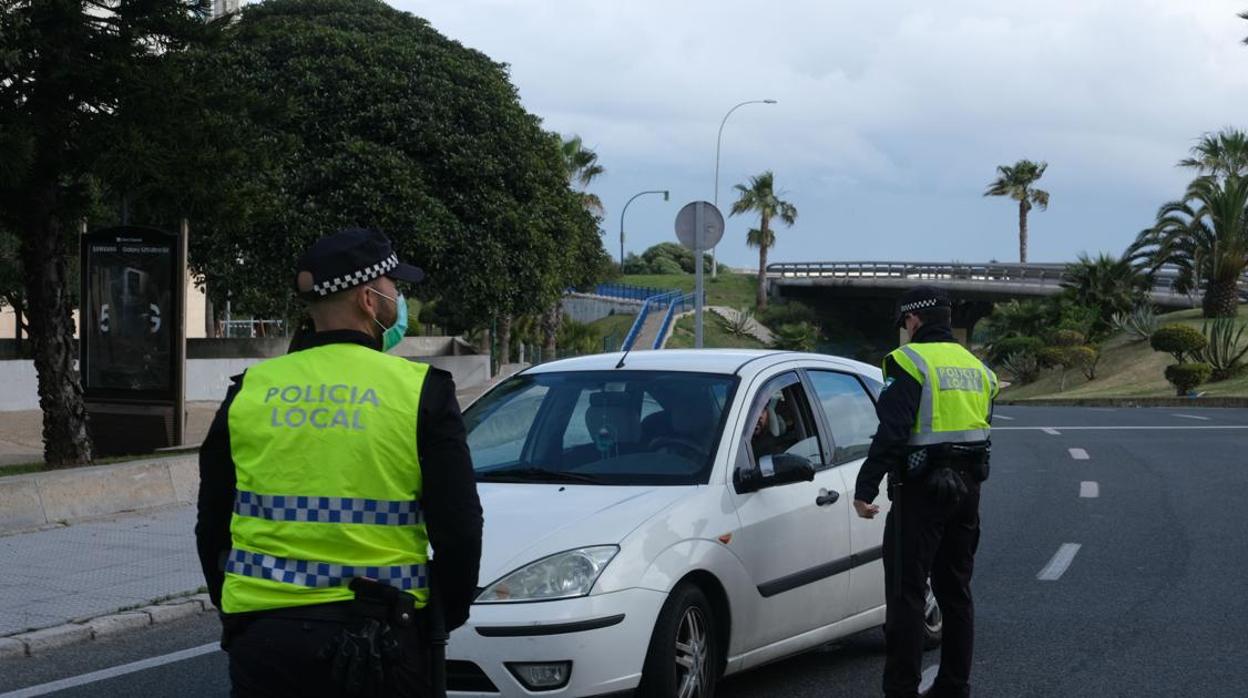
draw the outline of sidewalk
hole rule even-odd
[[[182,506],[77,523],[61,528],[0,537],[0,637],[100,616],[174,595],[193,593],[203,585],[193,532],[195,513],[193,506]]]

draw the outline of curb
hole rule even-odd
[[[0,535],[23,532],[78,519],[194,502],[199,484],[198,459],[196,453],[184,453],[115,464],[74,468],[0,478]]]
[[[123,611],[74,622],[0,638],[0,660],[19,657],[33,656],[51,650],[88,641],[113,637],[148,626],[164,624],[216,610],[206,592],[167,600],[136,609]]]
[[[996,404],[1007,406],[1078,407],[1110,407],[1133,408],[1164,407],[1203,408],[1248,408],[1248,398],[1229,397],[1181,398],[1176,397],[1170,398],[1144,397],[1146,398],[1041,398],[1010,400],[998,400]]]

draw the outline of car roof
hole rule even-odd
[[[524,373],[531,374],[568,371],[590,371],[615,370],[621,358],[625,357],[622,370],[659,371],[676,371],[723,374],[751,374],[777,364],[792,362],[831,366],[879,378],[879,369],[864,363],[832,355],[774,350],[718,349],[672,349],[668,350],[646,350],[629,352],[626,356],[620,352],[597,354],[548,362],[527,369]]]

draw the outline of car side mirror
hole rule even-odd
[[[761,457],[758,469],[740,470],[734,471],[734,483],[739,493],[755,492],[762,489],[800,482],[812,482],[815,476],[815,469],[808,459],[792,454],[783,453]]]

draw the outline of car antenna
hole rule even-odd
[[[615,369],[619,369],[625,367],[625,361],[628,355],[631,350],[631,345],[627,348],[626,348],[618,363],[616,364]]]

